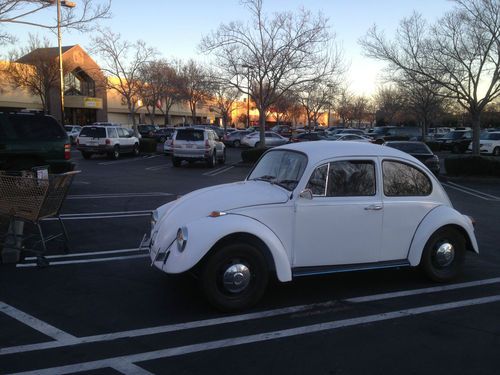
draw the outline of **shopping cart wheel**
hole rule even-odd
[[[44,268],[48,266],[49,266],[50,263],[49,262],[44,256],[38,256],[36,262],[38,267]]]

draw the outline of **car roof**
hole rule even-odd
[[[288,144],[273,148],[276,149],[282,149],[302,152],[306,153],[311,163],[316,163],[326,159],[338,157],[360,157],[367,156],[396,157],[411,161],[417,160],[406,153],[396,149],[370,143],[358,142],[335,142],[324,140],[313,142],[305,142]]]

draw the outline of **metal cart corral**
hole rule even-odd
[[[80,171],[73,171],[62,174],[50,175],[45,178],[35,178],[36,174],[32,176],[28,175],[12,175],[7,172],[0,173],[0,214],[9,218],[10,222],[9,228],[14,228],[18,222],[30,222],[37,228],[39,240],[27,247],[27,240],[31,237],[11,231],[2,236],[4,247],[8,241],[10,247],[25,252],[33,253],[37,258],[37,265],[46,267],[49,263],[44,255],[47,251],[47,242],[57,239],[63,239],[65,251],[69,251],[68,234],[59,213],[74,176]],[[42,229],[41,221],[47,218],[57,218],[63,232],[45,237]]]

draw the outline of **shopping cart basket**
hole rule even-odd
[[[0,215],[7,216],[10,221],[10,227],[13,228],[16,221],[28,222],[34,224],[38,230],[39,241],[34,242],[31,246],[26,247],[27,239],[34,236],[26,236],[14,233],[10,230],[3,238],[4,246],[8,239],[12,246],[20,251],[36,254],[38,266],[47,266],[48,262],[44,255],[47,251],[47,242],[63,238],[65,251],[69,251],[68,236],[65,226],[59,214],[62,205],[74,177],[80,171],[73,171],[62,174],[53,175],[40,179],[30,176],[16,176],[5,173],[0,173]],[[41,221],[47,218],[57,218],[63,232],[46,237],[42,231]]]

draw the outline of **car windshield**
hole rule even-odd
[[[431,152],[429,148],[425,144],[421,143],[406,143],[400,142],[402,143],[389,143],[387,144],[388,146],[402,151],[411,154],[430,154]]]
[[[290,191],[296,187],[303,173],[307,163],[307,158],[304,154],[292,151],[284,150],[274,150],[266,153],[260,160],[247,179],[250,180],[264,180],[281,186]]]

